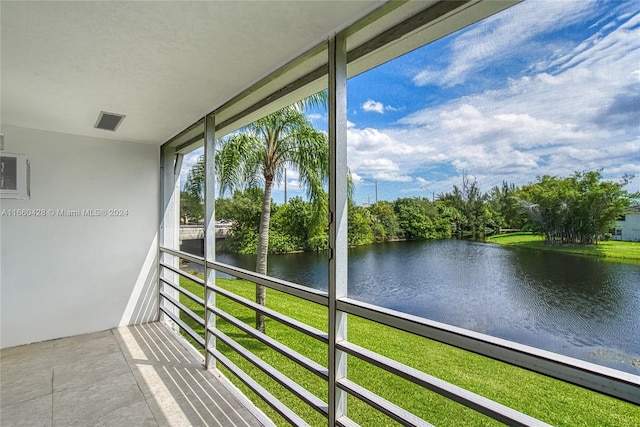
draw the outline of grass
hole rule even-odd
[[[494,360],[355,317],[350,315],[348,323],[348,335],[351,342],[372,350],[429,374],[455,384],[556,426],[637,426],[640,419],[640,407]],[[348,358],[348,378],[435,425],[442,426],[491,426],[500,424],[480,414],[353,357]],[[327,402],[327,383],[224,321],[218,320],[218,328],[255,354],[323,400]],[[326,419],[219,341],[217,348],[312,426],[326,425]],[[322,330],[327,331],[327,308],[268,289],[267,294],[268,307]],[[327,367],[327,346],[313,339],[267,318],[266,328],[267,334],[322,365]],[[354,398],[348,397],[348,416],[363,426],[395,426],[395,422]],[[288,425],[283,419],[230,373],[221,369],[244,393],[278,425]],[[254,313],[218,295],[217,306],[250,325],[254,325]],[[240,280],[217,279],[218,285],[248,299],[254,300],[254,284]],[[181,286],[202,296],[202,287],[181,277]],[[202,316],[204,311],[189,299],[181,298],[183,303]],[[191,326],[202,335],[204,331],[191,321]]]
[[[522,232],[515,233],[505,234],[490,237],[487,241],[499,244],[504,245],[556,252],[608,258],[618,260],[623,260],[640,261],[640,242],[613,241],[613,240],[599,242],[593,245],[577,245],[549,246],[544,244],[544,237],[530,233]]]

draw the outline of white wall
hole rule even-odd
[[[2,130],[5,135],[5,152],[26,154],[31,162],[31,200],[0,199],[1,270],[0,275],[0,348],[61,337],[108,329],[120,325],[150,321],[157,318],[157,238],[159,202],[159,147],[49,132],[3,125]],[[126,216],[61,216],[60,209],[126,210]],[[14,209],[45,210],[46,216],[15,216]]]
[[[640,213],[630,213],[625,216],[625,221],[616,221],[616,229],[622,229],[621,235],[617,240],[629,241],[633,241],[637,242],[640,241]]]

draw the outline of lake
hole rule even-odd
[[[502,246],[496,244],[456,240],[440,240],[423,242],[392,242],[349,249],[349,297],[377,305],[536,347],[636,374],[640,373],[640,264],[606,261],[601,259]],[[323,253],[301,253],[269,256],[269,275],[322,290],[327,290],[328,274],[327,256]],[[255,270],[255,256],[218,253],[218,261],[251,270]]]

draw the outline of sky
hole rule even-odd
[[[348,162],[355,184],[355,201],[359,204],[375,202],[377,184],[379,200],[394,200],[399,197],[436,197],[460,185],[463,172],[476,181],[483,192],[504,181],[520,185],[533,182],[541,175],[569,176],[576,171],[601,170],[605,179],[617,181],[626,173],[636,177],[626,189],[640,192],[640,1],[528,0],[496,15],[350,79],[348,83]],[[327,130],[327,112],[315,110],[308,114],[317,129]],[[289,197],[299,194],[295,172],[289,171],[287,185]],[[272,194],[276,203],[284,202],[283,185]],[[196,152],[185,158],[185,167],[189,167],[197,156]]]

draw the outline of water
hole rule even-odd
[[[521,343],[640,375],[640,264],[614,262],[593,258],[507,247],[486,243],[452,240],[427,242],[394,242],[349,249],[349,297],[381,306]],[[269,275],[322,290],[327,290],[328,271],[326,254],[303,253],[284,255],[269,255]],[[255,256],[219,253],[216,260],[251,270],[255,268]]]

